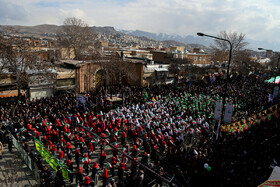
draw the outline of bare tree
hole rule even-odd
[[[249,53],[246,53],[245,48],[248,44],[245,40],[245,34],[241,33],[233,32],[221,31],[218,35],[218,37],[223,38],[229,40],[232,44],[232,66],[238,66],[243,63],[248,61],[248,57]],[[214,52],[214,61],[218,61],[223,62],[228,60],[229,51],[229,47],[228,42],[221,40],[214,40],[214,45],[211,46]],[[245,58],[240,58],[243,57]]]
[[[193,62],[189,59],[173,59],[168,69],[169,71],[169,73],[174,74],[176,79],[178,79],[180,75],[181,78],[182,76],[182,80],[185,82],[188,76],[193,73],[194,69],[199,69],[199,67],[196,67],[192,66]],[[199,73],[199,70],[196,72]]]
[[[11,56],[12,48],[12,47],[13,46],[9,45],[9,41],[4,38],[4,36],[0,35],[0,72],[6,71],[4,70],[8,67],[9,61],[10,60],[12,59],[8,58]]]
[[[4,76],[10,74],[14,80],[18,92],[18,96],[17,101],[15,106],[13,106],[12,112],[12,116],[14,116],[16,108],[17,108],[18,102],[21,98],[21,89],[27,89],[29,85],[30,81],[30,77],[34,77],[47,80],[54,79],[54,75],[51,70],[51,62],[44,62],[37,59],[41,51],[36,51],[32,49],[31,42],[29,38],[20,37],[20,34],[15,30],[8,28],[0,38],[0,43],[5,45],[0,50],[0,61],[2,65],[0,67],[0,74]]]
[[[272,68],[278,68],[279,70],[280,65],[280,61],[279,63],[280,59],[280,53],[276,52],[273,52],[270,58],[271,60],[270,64]]]
[[[128,61],[130,60],[125,60],[116,56],[117,55],[112,55],[109,57],[103,57],[101,62],[100,65],[103,70],[105,70],[106,74],[110,81],[110,84],[122,85],[123,84],[130,84],[138,80],[138,77],[135,76],[136,72],[136,69],[131,68],[133,62]]]
[[[75,59],[83,59],[85,55],[88,55],[93,49],[89,46],[93,46],[94,33],[92,29],[83,21],[80,19],[73,17],[71,18],[66,18],[64,21],[63,28],[62,32],[57,33],[58,35],[58,42],[60,46],[73,49],[75,54]]]

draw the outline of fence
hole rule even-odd
[[[30,170],[34,178],[37,182],[40,182],[40,179],[39,170],[35,162],[31,159],[27,153],[23,148],[21,145],[14,136],[10,134],[10,135],[12,138],[12,142],[13,144],[20,154],[22,159],[23,159]]]

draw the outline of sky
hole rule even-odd
[[[187,35],[196,35],[197,32],[203,32],[212,35],[216,35],[221,31],[225,30],[230,32],[245,33],[247,39],[268,42],[275,48],[279,48],[274,50],[280,50],[280,0],[48,0],[44,1],[34,0],[0,0],[0,25],[18,25],[31,26],[43,24],[49,24],[62,25],[65,18],[72,17],[80,18],[90,26],[112,26],[117,29],[130,30],[141,30],[149,32],[158,33],[176,34],[184,36]]]

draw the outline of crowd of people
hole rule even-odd
[[[89,186],[99,181],[104,186],[146,186],[155,182],[163,185],[163,181],[176,186],[201,186],[209,184],[216,186],[255,186],[267,179],[271,170],[270,166],[272,162],[279,163],[277,152],[279,148],[278,136],[279,128],[279,120],[275,116],[272,120],[239,134],[222,133],[217,141],[213,138],[216,132],[217,122],[214,118],[214,112],[216,101],[221,100],[223,96],[224,80],[217,78],[215,82],[196,82],[178,85],[163,85],[146,88],[117,86],[103,87],[91,91],[85,94],[88,98],[87,106],[77,106],[74,94],[64,94],[59,96],[30,101],[24,100],[19,103],[13,117],[12,110],[15,103],[5,102],[0,109],[0,120],[23,145],[29,153],[28,142],[34,138],[38,139],[51,155],[59,159],[69,169],[69,182]],[[233,121],[237,121],[262,110],[278,102],[278,98],[268,99],[273,90],[273,86],[263,82],[265,77],[252,75],[247,77],[238,77],[230,79],[226,102],[232,102],[234,109]],[[50,186],[51,169],[46,166],[40,165],[42,186]],[[115,109],[109,111],[106,107],[106,97],[116,95],[124,99],[122,103],[115,105]],[[66,184],[59,165],[53,180],[58,187]],[[90,108],[90,103],[95,103],[95,108]],[[42,161],[41,157],[37,156],[36,160]]]

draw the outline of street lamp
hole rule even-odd
[[[196,34],[199,36],[204,36],[212,38],[219,40],[225,41],[229,43],[230,48],[229,53],[228,64],[227,69],[226,80],[226,84],[224,88],[224,93],[222,103],[222,107],[221,111],[222,109],[221,117],[219,121],[219,124],[217,129],[217,133],[216,140],[218,137],[220,126],[222,118],[223,120],[224,114],[224,107],[226,99],[227,93],[228,84],[229,74],[230,65],[232,53],[232,45],[231,41],[230,41],[227,39],[214,36],[202,33],[201,34],[200,32]]]
[[[276,74],[274,82],[275,85],[276,83],[276,78],[279,70],[278,70],[280,58],[280,53],[278,52],[276,52],[270,49],[260,48],[258,48],[258,50],[262,50],[268,52],[270,52],[278,54],[277,67],[276,66],[277,71],[276,69]]]

